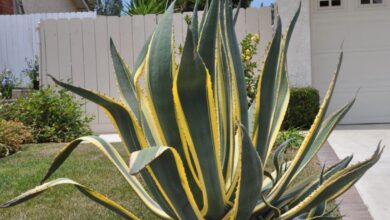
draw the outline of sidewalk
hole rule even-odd
[[[354,156],[352,163],[365,160],[371,156],[375,150],[380,140],[382,140],[382,144],[385,145],[390,146],[390,125],[354,125],[352,126],[338,126],[329,138],[328,141],[339,158],[343,158],[349,155],[353,154]],[[355,185],[356,188],[367,207],[372,217],[377,220],[390,219],[390,151],[388,146],[384,152],[380,161],[363,176]]]

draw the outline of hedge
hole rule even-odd
[[[304,129],[309,129],[313,122],[319,110],[319,105],[320,99],[318,90],[310,87],[306,87],[302,88],[291,88],[290,92],[291,92],[289,105],[287,111],[282,127],[283,130],[287,130],[295,128]]]

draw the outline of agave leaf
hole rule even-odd
[[[294,207],[300,202],[312,193],[318,186],[319,178],[318,180],[317,173],[303,180],[298,183],[293,187],[288,188],[277,201],[274,201],[275,206],[279,207],[283,207],[287,205],[290,207]],[[324,178],[327,179],[331,176],[348,166],[352,159],[352,156],[347,157],[334,165],[327,169],[324,174]],[[265,205],[261,202],[259,202],[255,209],[254,213],[259,214],[259,208]]]
[[[198,49],[200,56],[203,60],[207,69],[209,70],[213,84],[213,89],[215,85],[214,79],[215,69],[215,63],[214,61],[215,57],[216,39],[217,33],[218,13],[220,1],[215,1],[215,0],[211,2],[210,7],[204,15],[204,22],[203,26],[200,30],[199,39]]]
[[[341,52],[338,65],[335,73],[323,102],[315,120],[308,134],[305,138],[303,142],[286,173],[282,177],[281,181],[279,181],[272,191],[271,200],[277,199],[281,194],[281,193],[287,186],[299,173],[307,164],[311,159],[318,151],[330,133],[336,125],[343,117],[353,105],[354,101],[352,101],[337,112],[330,116],[329,119],[324,122],[324,118],[332,95],[335,87],[335,83],[340,70],[343,54]]]
[[[280,161],[281,157],[283,157],[283,155],[282,155],[285,151],[286,147],[287,147],[291,140],[286,140],[286,141],[276,148],[273,154],[273,164],[276,171],[276,179],[275,177],[276,182],[279,180],[283,170],[283,161]]]
[[[298,183],[294,190],[294,191],[299,192],[291,203],[290,202],[291,206],[295,206],[302,201],[307,197],[317,188],[318,188],[319,180],[320,179],[316,179],[315,181],[310,180],[313,178],[308,178],[308,179],[302,181],[302,182]],[[350,156],[345,158],[336,164],[326,170],[323,176],[324,180],[325,180],[329,178],[341,170],[346,168],[352,160],[352,156]]]
[[[325,219],[323,220],[330,219],[341,219],[345,216],[335,216],[331,214],[338,209],[339,209],[340,205],[340,203],[339,203],[337,204],[331,209],[322,214],[323,215],[313,217],[310,219],[317,220],[321,220]]]
[[[260,197],[262,185],[263,177],[263,166],[261,161],[257,153],[245,128],[241,125],[241,130],[242,150],[241,161],[239,164],[240,168],[240,182],[238,186],[236,196],[236,200],[238,203],[237,208],[236,219],[249,219],[254,208],[257,202]]]
[[[198,16],[198,12],[199,0],[196,0],[196,2],[194,8],[192,17],[191,26],[193,37],[193,39],[195,43],[195,45],[197,45],[199,40],[199,27]]]
[[[150,43],[153,35],[148,38],[140,52],[134,65],[134,69],[135,71],[139,71],[140,70],[142,65],[144,62],[147,55]],[[133,77],[133,81],[135,84],[135,77],[137,74],[137,72],[134,72]]]
[[[181,142],[178,130],[177,123],[175,123],[175,115],[172,92],[173,67],[172,58],[172,32],[173,10],[174,4],[172,4],[164,15],[162,19],[157,26],[150,43],[148,52],[144,62],[145,66],[145,73],[146,93],[148,104],[152,110],[150,113],[152,114],[160,133],[161,143],[157,142],[157,144],[162,145],[174,146],[179,149],[180,155],[184,156],[180,149],[181,147]]]
[[[163,190],[166,197],[169,203],[176,214],[176,217],[180,219],[201,219],[202,217],[194,199],[188,183],[182,162],[178,153],[174,148],[166,147],[150,147],[143,150],[132,153],[130,157],[129,169],[129,173],[133,175],[137,173],[148,166],[152,170],[155,172],[154,181],[158,182],[159,187]]]
[[[153,188],[153,184],[148,181],[148,174],[144,172],[143,174],[144,178],[153,194],[156,199],[158,199],[159,203],[156,203],[152,197],[146,192],[142,185],[137,178],[132,176],[128,174],[128,168],[125,162],[114,147],[99,137],[93,136],[86,136],[75,140],[65,146],[61,150],[56,156],[52,164],[47,173],[40,183],[42,183],[51,177],[56,171],[66,160],[77,147],[84,141],[91,143],[95,147],[99,149],[115,166],[139,197],[150,210],[159,216],[166,219],[170,217],[162,209],[159,204],[164,204],[162,197],[157,190]]]
[[[221,151],[220,158],[221,162],[224,166],[224,173],[226,173],[226,167],[229,156],[230,155],[228,151],[232,149],[233,131],[234,126],[231,119],[231,92],[230,90],[231,86],[229,75],[227,74],[228,70],[226,62],[226,56],[224,52],[223,45],[218,42],[216,52],[216,73],[215,77],[216,83],[216,87],[214,91],[215,95],[216,108],[217,112],[217,119],[219,126],[219,130]]]
[[[224,10],[225,8],[224,18],[221,22],[221,32],[223,47],[225,50],[224,52],[227,58],[226,60],[228,69],[228,72],[230,72],[231,82],[232,97],[233,107],[233,120],[239,120],[244,126],[244,127],[248,128],[248,107],[246,89],[246,84],[245,82],[243,65],[241,59],[241,55],[234,27],[232,11],[231,4],[229,4],[229,1],[225,1]]]
[[[277,71],[278,60],[282,36],[281,23],[279,18],[278,20],[277,27],[266,58],[261,69],[256,98],[256,104],[254,124],[253,142],[254,142],[257,150],[262,160],[265,161],[268,150],[269,146],[270,129],[272,121],[271,122],[273,111],[272,107],[275,99],[275,92],[277,91],[275,87],[276,79],[278,74]]]
[[[220,133],[221,157],[225,179],[227,186],[231,185],[232,177],[233,148],[234,136],[233,132],[234,130],[233,109],[232,94],[231,88],[232,88],[231,80],[229,75],[228,58],[226,52],[225,45],[221,41],[222,39],[219,33],[217,43],[218,41],[216,52],[216,74],[215,76],[216,86],[215,90],[214,88],[216,105],[218,113],[218,121],[220,129]],[[218,33],[225,32],[222,24]],[[224,18],[221,14],[221,20],[224,20]]]
[[[82,97],[95,103],[102,107],[109,116],[111,120],[114,124],[117,130],[125,144],[128,153],[141,149],[141,146],[146,146],[147,142],[145,138],[142,133],[142,130],[135,117],[133,112],[125,107],[124,105],[111,98],[108,97],[101,94],[98,94],[88,90],[65,83],[61,82],[54,78],[55,77],[50,76],[56,84],[60,86],[81,96]]]
[[[0,208],[5,208],[9,207],[14,206],[23,202],[31,199],[46,191],[47,190],[60,185],[72,185],[82,193],[88,197],[92,200],[105,207],[113,211],[124,218],[129,220],[136,219],[140,219],[131,212],[120,205],[101,194],[101,193],[97,192],[90,188],[76,182],[70,179],[65,178],[61,178],[43,184],[25,192],[17,197],[5,203],[0,205]]]
[[[282,24],[280,18],[277,19],[278,21],[273,41],[271,43],[269,51],[264,63],[263,64],[257,91],[256,100],[257,105],[256,105],[254,137],[254,141],[260,156],[263,161],[267,161],[272,149],[286,113],[290,95],[288,82],[287,65],[287,52],[292,33],[300,14],[301,6],[300,4],[292,20],[285,36],[282,36]]]
[[[288,82],[287,65],[287,52],[292,33],[300,14],[301,6],[300,4],[292,20],[285,36],[281,35],[282,24],[280,18],[278,20],[278,24],[273,41],[272,42],[269,51],[262,68],[256,97],[256,104],[254,131],[254,140],[257,146],[257,149],[263,161],[267,161],[283,121],[289,101],[290,94]]]
[[[241,8],[242,0],[240,0],[238,4],[236,13],[235,13],[234,17],[233,21],[234,19],[234,24],[235,26],[239,15],[239,13]]]
[[[314,140],[311,145],[304,157],[301,158],[301,161],[298,169],[296,173],[296,175],[301,171],[304,169],[304,168],[318,151],[325,142],[329,136],[331,132],[335,127],[337,124],[345,115],[350,109],[354,103],[355,99],[353,100],[338,111],[328,118],[323,122],[319,131],[315,137]]]
[[[327,201],[325,200],[321,202],[315,207],[313,208],[309,211],[308,217],[311,218],[316,216],[320,216],[324,214],[326,210],[325,210],[327,205]],[[324,171],[325,167],[323,166],[320,176],[319,181],[317,185],[319,186],[317,187],[321,186],[322,183],[323,185],[324,179]]]
[[[136,89],[134,85],[131,72],[129,68],[125,63],[123,59],[119,54],[113,42],[112,38],[110,38],[110,44],[111,54],[116,75],[116,76],[120,91],[125,101],[137,118],[138,121],[141,121],[140,117],[140,113],[138,105],[138,101]]]
[[[198,35],[200,35],[201,31],[202,31],[207,17],[206,15],[208,14],[209,8],[209,0],[206,0],[205,6],[203,12],[203,14],[200,25],[199,24],[199,28]]]
[[[120,91],[125,102],[134,114],[138,122],[141,122],[142,128],[149,145],[156,143],[153,138],[148,124],[144,123],[144,113],[140,109],[136,88],[134,84],[134,76],[132,75],[130,70],[118,52],[111,38],[110,41],[110,48],[117,80],[119,87]],[[145,45],[140,54],[139,59],[143,61],[146,56],[148,45]],[[140,65],[142,65],[141,61],[137,61],[136,68],[138,69]],[[149,39],[147,43],[150,43],[150,39]]]
[[[281,216],[281,218],[289,219],[299,215],[300,214],[306,212],[315,207],[319,204],[324,201],[330,201],[335,199],[346,191],[363,176],[365,172],[375,164],[380,158],[383,151],[379,144],[377,149],[374,154],[371,158],[361,163],[356,164],[340,171],[328,179],[314,191],[311,195],[307,197],[300,203],[296,206],[292,208]]]
[[[241,55],[238,46],[233,23],[232,9],[229,1],[225,1],[220,6],[220,28],[218,36],[222,44],[223,45],[218,46],[219,52],[217,55],[217,63],[221,65],[220,71],[217,73],[216,78],[220,80],[218,86],[215,88],[217,92],[216,94],[217,99],[220,103],[218,111],[221,113],[220,122],[222,129],[221,135],[222,133],[225,138],[221,143],[223,144],[221,158],[222,158],[226,183],[230,189],[228,195],[232,194],[232,189],[234,189],[237,182],[237,175],[234,174],[234,166],[235,156],[233,144],[233,138],[234,122],[239,121],[246,127],[248,127],[248,107],[246,95],[246,89],[243,69],[241,59]]]
[[[216,119],[216,111],[213,98],[213,92],[211,86],[211,78],[208,71],[202,61],[196,50],[191,32],[189,29],[178,73],[175,78],[173,92],[176,108],[178,120],[180,127],[181,136],[186,139],[182,142],[187,142],[201,185],[205,194],[204,202],[205,210],[210,218],[215,218],[225,213],[224,192],[224,185],[220,160],[220,149],[218,131]]]
[[[154,136],[157,145],[173,146],[178,152],[182,158],[185,158],[185,152],[176,120],[175,109],[172,91],[175,72],[173,53],[172,49],[173,41],[173,36],[172,27],[174,2],[173,2],[157,26],[150,43],[148,52],[144,62],[144,70],[146,86],[146,95],[142,94],[144,92],[139,90],[138,95],[145,100],[141,105],[147,105],[150,110],[144,114],[145,116],[150,118],[146,120],[152,131],[154,126],[157,131]],[[186,171],[189,171],[187,163],[185,165]]]
[[[182,142],[177,122],[172,90],[173,86],[173,80],[177,72],[174,61],[172,24],[173,20],[173,12],[174,2],[171,5],[156,28],[149,45],[148,50],[144,62],[140,66],[136,73],[135,80],[137,83],[137,93],[139,97],[141,106],[143,113],[143,127],[149,127],[154,140],[157,145],[170,146],[174,147],[182,158],[188,157],[188,153],[186,147],[186,142]],[[199,202],[199,194],[201,194],[196,175],[188,175],[188,180],[196,198]],[[191,166],[191,160],[184,160],[184,166],[185,172],[189,174],[194,172]],[[144,91],[139,81],[143,75],[146,86]],[[148,130],[144,131],[147,135]]]
[[[318,217],[308,218],[308,220],[338,220],[343,218],[343,216],[316,216]]]

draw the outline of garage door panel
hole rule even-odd
[[[332,112],[343,106],[355,96],[358,89],[361,88],[354,106],[342,121],[343,124],[375,123],[390,123],[390,8],[389,1],[383,1],[386,4],[369,7],[358,5],[360,1],[352,0],[345,0],[342,8],[328,8],[325,10],[317,10],[313,6],[310,14],[312,66],[312,85],[319,90],[322,99],[325,94],[333,73],[336,67],[341,42],[344,42],[343,48],[344,52],[344,59],[340,74],[330,106],[329,112]]]
[[[390,123],[390,51],[361,51],[345,51],[344,58],[339,77],[331,103],[329,112],[335,111],[353,98],[358,90],[360,89],[357,100],[354,106],[342,122],[343,124],[366,123]],[[337,62],[338,53],[318,53],[313,55],[313,84],[315,88],[319,89],[321,97],[323,98],[330,81]]]
[[[330,20],[318,22],[316,26],[312,28],[313,50],[315,52],[334,50],[340,47],[341,42],[344,42],[344,48],[348,50],[373,50],[371,49],[379,50],[386,48],[390,48],[390,32],[378,31],[378,28],[389,28],[389,19],[377,18],[368,20],[370,21],[365,21],[360,18],[349,23],[338,20]],[[364,26],[364,31],[360,28]],[[358,32],[353,30],[361,30]]]
[[[383,92],[367,92],[362,89],[359,93],[357,98],[355,104],[347,115],[346,115],[341,124],[346,124],[369,123],[390,123],[390,116],[389,118],[390,106],[387,101],[389,96],[389,91]],[[331,106],[331,110],[335,110],[336,106],[340,106],[341,100],[348,98],[342,94],[338,94]],[[376,100],[383,100],[382,102]]]

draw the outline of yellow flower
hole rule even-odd
[[[251,39],[253,42],[258,42],[260,38],[259,34],[254,34]]]
[[[250,56],[246,56],[245,59],[247,61],[248,61],[252,58]]]
[[[248,49],[246,49],[245,54],[247,56],[249,56],[251,53],[252,52]]]

